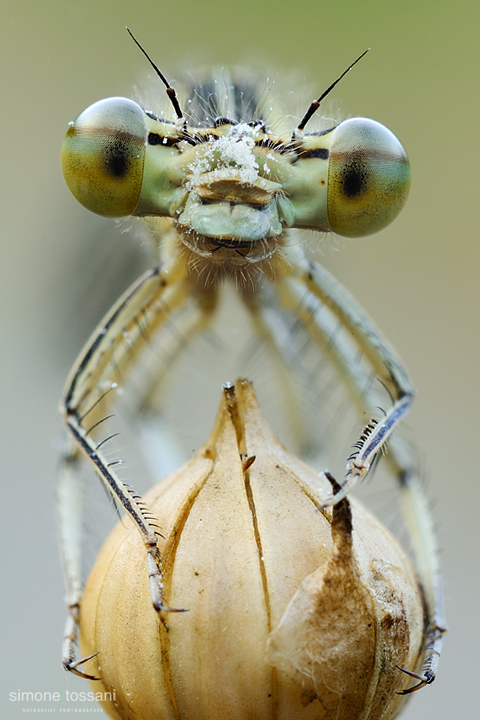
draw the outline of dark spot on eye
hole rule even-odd
[[[343,192],[345,196],[351,198],[356,197],[362,194],[366,191],[368,183],[368,178],[364,163],[359,162],[353,162],[346,165],[343,173],[342,184]]]
[[[125,147],[122,143],[111,144],[105,157],[105,164],[107,172],[112,176],[118,178],[122,178],[128,173],[129,167],[129,159]]]

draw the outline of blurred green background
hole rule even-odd
[[[68,370],[101,312],[118,290],[110,279],[120,275],[133,243],[124,234],[111,243],[112,223],[89,215],[70,196],[61,177],[58,152],[68,122],[93,101],[112,95],[129,95],[146,64],[123,28],[128,24],[170,78],[181,68],[248,62],[250,58],[311,84],[319,94],[366,46],[373,50],[334,92],[334,103],[347,115],[372,116],[393,130],[409,151],[414,182],[406,209],[392,226],[373,238],[346,242],[340,252],[326,254],[325,263],[367,309],[403,357],[418,388],[418,397],[409,422],[417,439],[428,482],[442,552],[449,631],[437,681],[414,698],[402,718],[478,718],[480,687],[477,680],[479,636],[479,572],[476,564],[480,537],[480,473],[478,460],[480,343],[478,302],[480,250],[475,222],[479,194],[478,85],[480,6],[472,1],[347,2],[244,0],[240,3],[120,0],[3,0],[0,39],[2,113],[1,117],[0,308],[2,315],[1,381],[2,585],[2,642],[3,668],[0,678],[0,709],[8,720],[24,717],[22,704],[8,701],[10,691],[85,691],[85,684],[64,674],[60,666],[60,646],[64,620],[63,583],[57,549],[55,519],[55,468],[62,431],[57,405]],[[90,250],[89,267],[81,255],[82,240],[98,236],[98,256]],[[101,288],[91,308],[83,309],[82,285]],[[101,248],[104,234],[106,248],[118,248],[119,261]],[[107,281],[102,281],[104,263],[108,266]]]

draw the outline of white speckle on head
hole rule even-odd
[[[258,132],[255,128],[245,123],[241,123],[232,127],[227,135],[221,137],[209,144],[201,155],[200,152],[188,167],[192,175],[186,187],[191,190],[201,181],[201,177],[204,173],[214,171],[220,179],[228,174],[233,169],[238,173],[242,182],[253,183],[257,180],[259,167],[253,152],[255,145],[254,135]]]

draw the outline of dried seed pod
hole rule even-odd
[[[168,605],[189,611],[166,614],[168,633],[151,604],[144,549],[139,534],[127,519],[112,532],[87,583],[82,603],[81,636],[83,654],[99,653],[93,660],[94,692],[112,692],[112,701],[102,703],[112,718],[135,720],[243,720],[247,718],[371,720],[393,718],[405,700],[398,693],[408,682],[396,665],[418,670],[422,660],[425,626],[423,598],[410,559],[382,525],[356,501],[343,500],[333,509],[321,510],[322,499],[331,494],[329,482],[286,451],[272,434],[259,409],[250,383],[242,381],[225,389],[217,420],[209,440],[188,463],[151,490],[144,499],[159,519],[164,539],[160,543]]]

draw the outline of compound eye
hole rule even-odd
[[[131,214],[137,205],[142,185],[146,148],[146,129],[143,110],[133,101],[123,98],[110,98],[91,105],[70,125],[63,143],[61,155],[62,167],[65,180],[71,192],[80,203],[93,212],[104,216],[119,217]]]
[[[353,118],[343,122],[334,130],[330,151],[327,206],[328,218],[331,229],[341,235],[355,237],[372,234],[387,226],[398,214],[405,203],[410,185],[410,167],[405,151],[396,137],[384,126],[372,120],[361,118]]]

